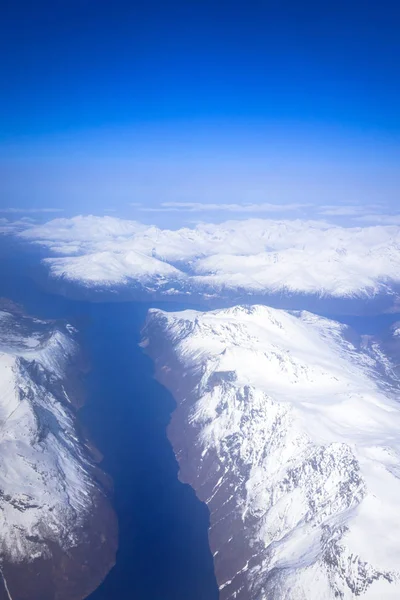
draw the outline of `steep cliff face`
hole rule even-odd
[[[184,311],[178,314],[151,310],[143,334],[143,345],[155,361],[158,378],[173,391],[178,405],[168,432],[180,464],[180,478],[191,484],[210,510],[211,522],[209,535],[222,600],[276,600],[383,599],[400,597],[400,516],[397,503],[400,496],[400,409],[397,378],[394,366],[377,340],[359,338],[342,324],[307,313],[292,313],[256,305],[209,312]]]
[[[37,320],[8,309],[0,311],[0,556],[1,563],[0,598],[19,600],[76,600],[84,598],[96,588],[114,563],[116,547],[116,519],[107,497],[105,476],[96,465],[88,443],[81,433],[76,417],[76,406],[81,401],[79,381],[79,349],[72,326]]]

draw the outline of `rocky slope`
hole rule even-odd
[[[156,362],[157,377],[172,390],[178,403],[168,432],[180,465],[180,478],[191,485],[209,508],[211,517],[209,536],[222,600],[272,600],[387,599],[400,597],[400,516],[397,503],[400,496],[400,407],[396,367],[374,338],[359,338],[344,325],[306,312],[292,313],[260,306],[227,309],[205,313],[190,311],[173,313],[151,310],[143,334],[143,345]],[[392,329],[391,339],[396,344],[397,330]]]
[[[76,420],[76,409],[82,399],[79,380],[80,360],[75,330],[71,326],[30,318],[12,308],[0,309],[0,559],[1,563],[0,600],[81,600],[96,588],[114,563],[117,542],[116,519],[107,497],[107,479],[95,464],[94,455]]]

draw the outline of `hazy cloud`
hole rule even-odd
[[[390,215],[386,214],[369,214],[358,217],[358,221],[365,223],[377,224],[388,225],[400,225],[400,214],[394,214]]]
[[[288,204],[256,203],[212,203],[190,202],[162,202],[159,206],[153,207],[146,207],[142,206],[140,210],[148,212],[171,212],[176,211],[199,212],[213,212],[256,213],[277,213],[293,211],[297,211],[312,206],[309,204],[304,204],[300,203]],[[140,204],[134,203],[132,206],[140,207]]]
[[[64,212],[64,208],[19,208],[10,207],[6,208],[0,208],[0,213],[17,214],[25,214],[46,213],[59,213]]]
[[[10,235],[13,234],[23,232],[34,226],[35,221],[26,217],[20,219],[11,221],[5,218],[0,218],[0,234]]]
[[[356,216],[363,213],[367,210],[366,208],[358,205],[327,205],[325,206],[317,207],[317,212],[322,215],[327,216]]]

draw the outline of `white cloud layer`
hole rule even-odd
[[[70,219],[55,219],[43,225],[30,227],[19,235],[44,245],[59,256],[46,259],[51,275],[89,286],[136,285],[146,292],[160,291],[164,294],[173,294],[179,291],[216,295],[223,293],[236,292],[258,294],[283,292],[305,293],[339,297],[374,295],[389,289],[400,282],[400,226],[371,226],[347,228],[320,221],[251,219],[239,221],[228,221],[219,225],[202,223],[193,228],[169,230],[111,217],[80,216]]]

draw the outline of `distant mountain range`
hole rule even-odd
[[[191,485],[212,514],[209,535],[222,600],[317,600],[394,599],[400,597],[400,478],[399,327],[393,327],[384,341],[360,336],[340,323],[305,312],[292,313],[263,306],[240,306],[211,312],[184,311],[172,313],[150,310],[142,345],[154,360],[158,379],[171,389],[178,403],[168,432],[180,465],[180,478]]]
[[[92,299],[177,300],[190,300],[217,307],[219,303],[261,302],[292,308],[304,307],[304,303],[311,301],[311,308],[330,299],[337,301],[336,306],[345,301],[345,310],[356,301],[366,302],[370,310],[396,310],[399,306],[398,293],[400,289],[400,226],[341,227],[322,221],[287,220],[281,221],[254,219],[213,224],[200,224],[193,228],[168,230],[116,218],[87,216],[68,219],[56,219],[39,226],[30,225],[17,235],[22,239],[32,241],[47,249],[50,254],[43,262],[59,291],[80,297],[84,296]]]

